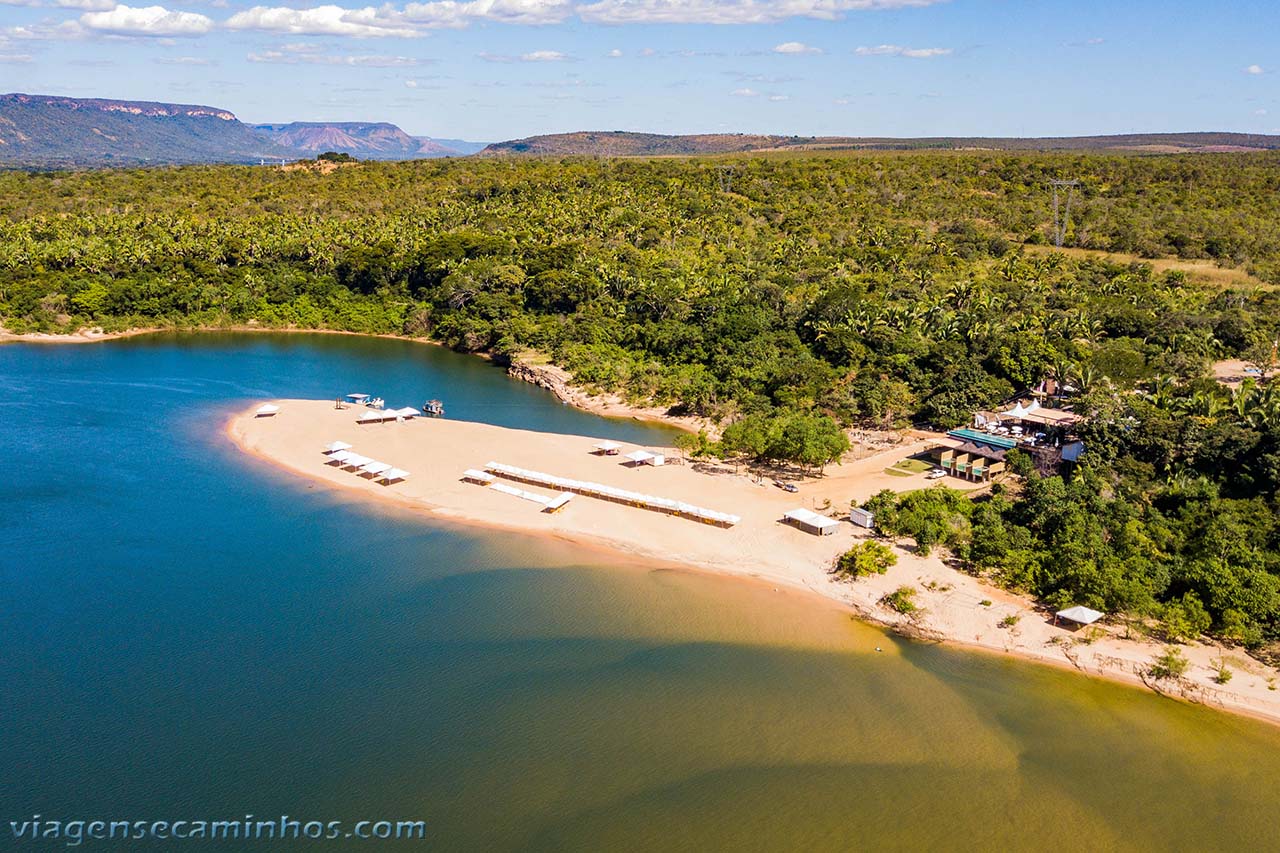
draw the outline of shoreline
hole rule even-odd
[[[447,523],[552,538],[596,551],[691,571],[767,583],[824,599],[857,619],[911,638],[1052,666],[1280,725],[1280,692],[1273,689],[1276,672],[1236,650],[1201,644],[1179,647],[1192,663],[1184,680],[1153,684],[1142,672],[1165,644],[1119,636],[1119,629],[1068,631],[1052,624],[1035,602],[948,567],[939,556],[924,558],[893,543],[899,562],[885,574],[846,582],[825,574],[832,560],[852,544],[872,537],[846,523],[836,536],[815,537],[776,523],[780,508],[800,501],[738,475],[699,473],[678,465],[646,470],[624,470],[586,452],[588,438],[508,430],[481,424],[442,421],[354,427],[355,406],[337,414],[329,402],[278,400],[283,412],[275,418],[255,419],[251,409],[229,417],[224,434],[241,451],[270,466],[384,506],[391,505]],[[528,448],[525,457],[501,460],[576,477],[590,470],[622,480],[639,477],[651,484],[664,476],[663,488],[646,484],[655,494],[678,495],[681,489],[716,497],[722,502],[703,504],[743,514],[744,521],[729,531],[578,496],[561,515],[547,515],[479,486],[455,483],[463,468],[483,465],[493,446]],[[388,488],[323,464],[321,435],[356,443],[359,451],[415,468],[414,478]],[[848,464],[830,478],[805,484],[805,491],[832,491],[877,490],[879,467],[907,450],[896,448]],[[920,614],[902,617],[879,602],[902,584],[916,587]],[[1235,675],[1230,686],[1216,685],[1211,678],[1219,659],[1225,659]],[[446,435],[430,442],[436,454],[409,440],[416,431],[433,429]],[[281,428],[280,419],[300,410],[303,422]],[[904,478],[898,488],[915,488],[914,478]]]
[[[514,361],[506,371],[508,376],[550,391],[561,402],[585,412],[606,417],[661,424],[692,433],[705,429],[714,437],[719,430],[706,419],[671,415],[659,408],[628,403],[611,394],[594,394],[573,385],[568,372],[552,364],[536,364],[529,361]],[[319,329],[292,327],[278,328],[244,324],[227,326],[163,327],[136,328],[117,332],[103,332],[100,327],[82,329],[73,333],[12,333],[0,326],[0,345],[7,343],[26,343],[47,345],[100,343],[148,335],[170,333],[265,333],[339,335],[369,337],[440,347],[445,345],[435,339],[388,333],[373,333],[334,329]],[[487,352],[458,353],[473,356],[500,367]]]

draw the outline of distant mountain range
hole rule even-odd
[[[920,149],[1070,150],[1160,152],[1254,151],[1280,148],[1280,136],[1231,133],[1178,133],[1024,139],[1012,138],[943,137],[911,139],[876,137],[814,137],[736,134],[665,135],[617,131],[543,135],[487,145],[459,140],[411,136],[393,124],[382,122],[301,122],[250,125],[240,122],[232,111],[206,106],[20,94],[0,95],[0,167],[57,168],[212,163],[249,163],[310,158],[327,151],[346,153],[359,159],[400,160],[478,154],[482,156],[650,156],[849,149],[889,150]]]
[[[580,132],[544,135],[491,144],[479,153],[483,156],[535,155],[553,156],[587,155],[592,156],[665,156],[789,150],[903,150],[926,149],[955,150],[1042,150],[1170,152],[1250,151],[1280,149],[1280,136],[1236,133],[1200,132],[1033,138],[938,137],[924,138],[854,137],[814,137],[732,134],[664,135],[622,131],[602,132]]]
[[[346,152],[360,159],[398,160],[471,154],[485,147],[482,143],[414,137],[389,123],[331,123],[309,122],[251,125],[240,122],[231,111],[207,106],[20,94],[0,94],[0,166],[53,168],[213,163],[254,163],[265,160],[310,158],[326,151]]]
[[[474,154],[484,148],[484,143],[474,143],[457,140],[445,140],[411,136],[395,125],[383,122],[373,123],[349,122],[295,122],[287,124],[261,124],[252,126],[255,131],[279,145],[314,155],[328,151],[347,153],[360,159],[399,160]]]

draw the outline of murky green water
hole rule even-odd
[[[80,347],[0,346],[0,446],[6,449],[0,500],[0,849],[9,849],[11,819],[224,819],[244,816],[334,820],[424,818],[428,840],[384,846],[445,850],[778,850],[921,849],[1274,850],[1280,790],[1280,730],[1055,670],[894,640],[819,602],[752,584],[630,564],[554,542],[433,525],[279,474],[239,455],[220,435],[225,414],[257,398],[371,391],[401,405],[441,396],[453,417],[653,442],[652,429],[583,415],[473,359],[399,342],[330,336],[162,336]],[[327,842],[167,843],[193,849],[379,849],[384,843]],[[145,849],[148,845],[86,841],[85,849]],[[12,849],[56,849],[16,841]]]

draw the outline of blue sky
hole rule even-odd
[[[416,134],[489,140],[580,129],[914,136],[937,135],[1025,136],[1184,130],[1280,131],[1280,4],[1276,0],[1096,2],[985,0],[415,0],[375,5],[238,0],[130,0],[0,0],[0,90],[206,104],[230,109],[245,121],[388,120]]]

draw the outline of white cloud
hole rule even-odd
[[[34,61],[32,56],[27,54],[6,54],[0,53],[0,64],[26,64]]]
[[[453,0],[437,0],[437,2],[407,4],[403,11],[403,20],[427,28],[462,28],[475,19],[500,23],[531,25],[549,24],[562,22],[573,14],[573,8],[569,0],[473,0],[469,2],[457,2]]]
[[[810,46],[800,42],[793,41],[779,44],[772,49],[772,53],[787,55],[818,55],[824,52],[821,48]]]
[[[295,35],[331,35],[361,38],[384,37],[413,37],[421,35],[418,29],[406,25],[401,14],[390,7],[347,9],[334,5],[326,5],[307,9],[257,6],[233,15],[224,24],[227,29],[281,33]]]
[[[114,0],[57,0],[56,6],[63,8],[76,9],[84,11],[109,11],[115,8],[117,4]]]
[[[200,57],[181,56],[175,57],[161,57],[154,60],[159,64],[181,66],[211,66],[215,64],[212,60]]]
[[[952,54],[952,48],[910,48],[897,45],[883,44],[875,47],[857,47],[854,52],[858,55],[865,56],[895,56],[911,58],[930,58]]]
[[[611,58],[619,58],[623,56],[623,52],[618,49],[611,49],[606,55],[606,57]]]
[[[521,62],[553,62],[564,61],[569,58],[563,53],[558,51],[544,50],[539,50],[523,54],[519,57]]]
[[[404,81],[404,86],[407,88],[414,89],[418,88],[419,84],[416,80],[409,79]]]
[[[100,12],[88,12],[80,16],[79,24],[88,30],[113,35],[146,36],[171,36],[192,37],[206,34],[214,28],[214,22],[206,16],[196,13],[181,11],[172,11],[160,6],[134,8],[121,4],[110,11]]]
[[[1255,109],[1253,114],[1256,116],[1264,116],[1268,115],[1268,110],[1264,108]]]
[[[254,63],[296,65],[304,64],[317,65],[380,68],[411,67],[420,65],[420,60],[410,57],[382,55],[332,55],[315,53],[304,50],[284,50],[268,50],[260,53],[252,52],[247,55],[247,60]]]
[[[1252,75],[1260,75],[1264,73],[1264,69],[1258,64],[1253,64],[1244,69],[1246,73]]]
[[[755,97],[759,96],[759,92],[750,88],[740,88],[730,92],[731,96],[742,97]]]
[[[789,96],[779,94],[769,95],[768,100],[772,102],[780,102],[789,100]]]
[[[624,24],[629,23],[653,24],[658,23],[747,24],[771,23],[798,17],[831,20],[842,19],[846,12],[928,6],[937,4],[945,0],[600,0],[576,7],[577,16],[590,23]]]

